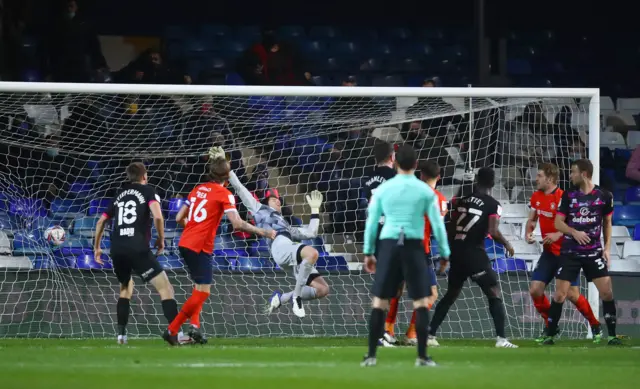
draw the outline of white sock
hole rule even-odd
[[[301,299],[304,300],[312,300],[316,299],[317,294],[316,289],[310,286],[304,286],[300,295]],[[281,304],[284,304],[290,301],[293,296],[293,291],[285,293],[280,297]]]
[[[314,264],[305,259],[303,259],[298,269],[298,272],[296,280],[296,285],[294,289],[294,296],[301,296],[303,287],[306,286],[308,279],[312,272],[314,267]]]

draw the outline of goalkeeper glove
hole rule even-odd
[[[214,146],[209,149],[209,150],[208,154],[210,159],[214,160],[219,159],[225,158],[225,152],[223,148],[218,146]]]
[[[315,190],[310,193],[306,195],[306,200],[309,205],[311,209],[311,213],[314,214],[319,214],[320,210],[320,206],[322,205],[323,200],[323,196],[319,191]]]

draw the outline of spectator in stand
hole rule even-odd
[[[637,146],[633,152],[629,161],[626,167],[626,177],[631,180],[635,181],[636,183],[640,183],[640,146]],[[601,173],[601,179],[603,176]]]
[[[138,56],[135,60],[131,61],[128,65],[116,73],[114,78],[119,82],[126,83],[161,84],[192,84],[191,77],[179,69],[174,68],[165,62],[160,51],[154,48],[150,48]]]
[[[96,33],[88,22],[79,13],[79,8],[76,0],[68,0],[62,18],[58,20],[48,37],[46,61],[49,75],[54,82],[89,82],[100,73],[108,73],[106,61],[102,53],[101,46]]]
[[[262,41],[255,44],[247,50],[239,60],[238,71],[247,85],[313,85],[312,77],[310,73],[304,70],[303,62],[300,55],[296,52],[292,46],[280,41],[272,31],[267,31],[263,33]]]
[[[353,76],[347,76],[342,82],[341,86],[353,87],[357,86],[357,82],[355,77]]]

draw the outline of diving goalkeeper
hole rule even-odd
[[[267,304],[265,313],[270,313],[279,308],[283,304],[291,302],[293,312],[297,317],[304,318],[306,314],[302,301],[313,300],[327,296],[329,292],[329,286],[315,267],[319,254],[317,250],[299,242],[302,240],[316,238],[320,221],[319,213],[323,200],[322,194],[318,191],[313,191],[305,197],[311,209],[311,217],[308,227],[292,227],[284,218],[281,213],[282,202],[276,188],[267,190],[261,204],[253,196],[241,183],[232,170],[229,180],[244,205],[252,215],[257,228],[274,230],[277,234],[274,240],[269,239],[269,248],[274,261],[284,270],[292,270],[296,282],[294,290],[286,293],[274,291]],[[220,147],[215,147],[210,150],[209,157],[213,159],[225,157],[225,151]]]

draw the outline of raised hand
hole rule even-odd
[[[315,190],[310,193],[306,195],[306,200],[310,207],[313,215],[319,213],[323,200],[323,196],[320,191]]]
[[[212,146],[209,150],[208,154],[210,159],[213,160],[218,159],[225,158],[225,152],[223,148],[219,146]]]

